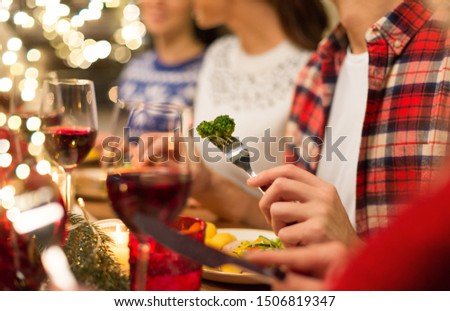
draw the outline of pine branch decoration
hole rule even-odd
[[[98,290],[129,290],[129,277],[122,272],[119,264],[114,260],[114,256],[109,247],[113,242],[110,237],[99,230],[97,226],[91,223],[82,216],[74,214],[70,214],[68,219],[69,225],[68,235],[65,243],[64,250],[69,261],[70,266],[77,280],[84,286]]]

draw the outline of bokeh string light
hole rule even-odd
[[[41,175],[50,175],[52,171],[52,167],[49,161],[42,157],[44,150],[43,145],[45,141],[45,136],[40,130],[42,122],[38,117],[32,117],[27,120],[26,125],[28,131],[34,131],[30,139],[27,143],[27,150],[29,155],[34,157],[35,161],[28,161],[24,155],[20,153],[21,139],[23,135],[19,139],[19,132],[21,124],[21,119],[16,115],[7,116],[6,114],[0,112],[0,126],[3,127],[3,134],[6,129],[10,134],[5,137],[0,139],[0,170],[7,170],[17,178],[21,180],[26,180],[30,175],[32,169]],[[12,185],[3,185],[4,180],[0,181],[0,191],[3,197],[4,192]],[[5,208],[5,202],[0,202]],[[6,177],[3,172],[0,176]]]
[[[13,5],[13,0],[0,0],[0,23],[13,23],[15,27],[29,28],[40,27],[44,36],[54,50],[56,56],[62,59],[68,67],[86,69],[99,60],[110,59],[120,63],[127,63],[132,55],[132,51],[142,47],[146,31],[145,25],[140,21],[140,9],[133,1],[115,0],[90,0],[85,7],[74,12],[70,5],[58,0],[24,0],[24,5]],[[31,46],[25,52],[26,58],[20,59],[19,51],[24,48],[22,40],[16,36],[8,40],[6,46],[0,46],[1,60],[4,66],[9,67],[9,72],[0,72],[0,92],[10,92],[15,86],[15,79],[19,76],[22,80],[16,81],[21,99],[25,102],[34,101],[37,93],[39,72],[37,65],[41,58],[41,51]],[[101,20],[105,9],[121,10],[120,27],[114,31],[112,38],[105,38],[101,40],[95,40],[86,36],[80,28],[88,26],[89,22]]]

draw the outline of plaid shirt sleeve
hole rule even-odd
[[[444,8],[430,8],[422,0],[405,0],[400,6],[374,24],[366,33],[369,55],[369,92],[359,157],[356,194],[357,198],[356,223],[358,233],[362,236],[368,235],[380,228],[385,227],[398,212],[402,201],[421,191],[428,189],[438,173],[441,164],[447,154],[449,145],[450,88],[449,65],[449,31],[444,24],[448,19],[448,3],[444,3]],[[309,158],[304,156],[305,150],[313,149],[312,156],[320,152],[320,144],[308,149],[303,146],[308,137],[317,136],[316,141],[322,139],[337,78],[346,48],[343,32],[339,29],[323,42],[307,68],[300,74],[292,114],[288,128],[288,135],[294,137],[295,147],[289,150],[304,150],[290,153],[288,160],[296,162],[301,166],[314,172],[318,162],[308,162]]]
[[[286,163],[295,163],[299,166],[312,172],[315,172],[318,162],[318,156],[320,152],[320,147],[324,134],[324,126],[326,122],[338,75],[338,72],[345,56],[345,48],[348,44],[347,37],[343,28],[340,25],[330,36],[321,42],[316,53],[314,53],[305,67],[299,74],[296,85],[291,115],[287,127],[286,136],[291,140],[292,144],[288,145],[286,149]]]

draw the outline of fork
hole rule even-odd
[[[247,173],[249,177],[253,177],[257,175],[252,168],[250,163],[251,163],[250,155],[245,145],[235,137],[232,137],[225,139],[218,137],[213,138],[215,139],[209,140],[225,154],[226,160],[232,163],[238,167],[242,169]],[[267,189],[268,187],[264,186],[258,188],[263,194]]]

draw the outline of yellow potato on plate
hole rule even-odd
[[[220,266],[220,271],[227,273],[238,273],[238,274],[242,272],[242,269],[240,267],[233,264],[225,264]]]
[[[218,233],[211,238],[205,240],[205,244],[209,246],[217,249],[220,250],[227,244],[236,240],[235,236],[229,233]]]
[[[238,273],[236,274],[242,273],[242,268],[236,265],[232,264],[223,264],[225,265],[221,265],[218,270],[225,273]],[[238,257],[237,256],[235,253],[231,252],[224,252],[227,254],[234,257]],[[227,245],[235,243],[238,241],[234,241],[230,243]]]
[[[206,228],[205,235],[205,239],[210,239],[217,234],[217,230],[216,226],[212,223],[210,222],[206,222]]]

